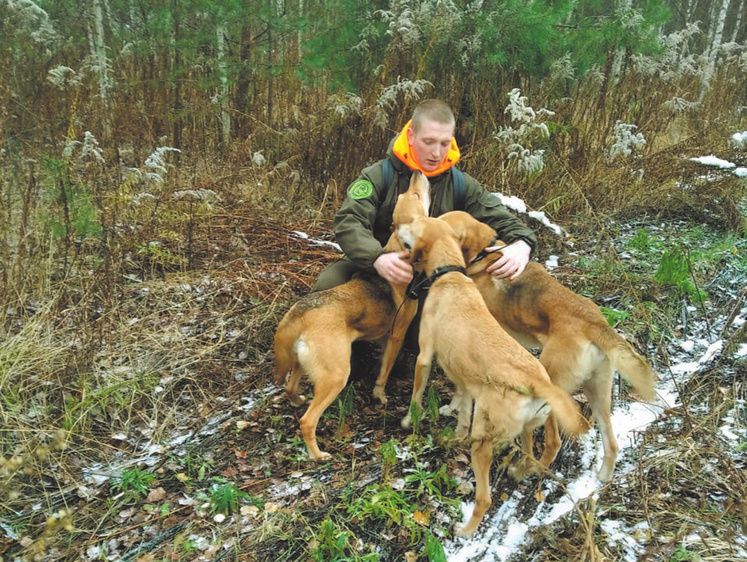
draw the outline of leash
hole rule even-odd
[[[397,309],[394,315],[390,332],[393,332],[394,326],[399,313],[402,307],[407,299],[418,300],[422,291],[428,290],[430,286],[430,280],[426,274],[422,273],[416,273],[411,281],[408,285],[405,292],[405,298]]]

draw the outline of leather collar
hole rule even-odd
[[[447,265],[435,269],[432,274],[428,277],[431,284],[439,278],[444,275],[451,272],[458,272],[466,276],[467,276],[466,270],[464,267],[456,265]]]

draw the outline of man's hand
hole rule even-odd
[[[531,247],[523,240],[519,240],[501,249],[502,256],[487,268],[487,272],[499,279],[508,278],[509,281],[516,279],[524,270],[528,262],[531,251]],[[486,248],[486,251],[491,252],[500,249],[500,247],[495,246]]]
[[[405,250],[394,253],[386,253],[379,256],[375,261],[373,265],[378,274],[387,281],[394,284],[407,284],[413,279],[413,272],[411,264],[406,260],[409,256],[409,251]]]

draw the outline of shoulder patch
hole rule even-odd
[[[349,187],[348,192],[349,196],[353,199],[357,200],[366,198],[371,196],[373,192],[373,186],[371,182],[367,180],[358,180]]]

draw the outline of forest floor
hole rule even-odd
[[[496,455],[491,473],[493,505],[473,539],[454,539],[454,526],[468,516],[474,496],[468,446],[445,439],[456,421],[438,410],[452,398],[450,384],[438,373],[432,375],[425,416],[416,432],[399,427],[409,407],[413,355],[404,353],[387,385],[387,407],[372,398],[375,364],[356,374],[320,422],[317,433],[322,449],[332,453],[332,461],[309,463],[298,426],[305,407],[294,408],[272,381],[272,337],[279,318],[298,297],[306,293],[321,268],[340,255],[329,244],[330,223],[308,219],[295,222],[248,211],[211,227],[232,237],[218,241],[231,256],[203,271],[133,275],[125,285],[114,328],[101,336],[89,396],[74,396],[85,406],[90,432],[67,437],[66,455],[52,454],[32,477],[13,477],[24,498],[13,495],[12,516],[1,519],[0,560],[410,560],[747,560],[747,350],[745,345],[747,240],[706,222],[641,215],[605,219],[603,230],[580,225],[566,226],[567,238],[542,230],[540,261],[550,260],[553,275],[570,288],[595,300],[660,374],[657,404],[641,404],[628,397],[621,382],[615,388],[613,424],[622,448],[612,482],[602,485],[593,478],[602,447],[595,429],[579,439],[566,441],[551,473],[514,483],[505,472],[516,451],[507,449]],[[663,258],[672,247],[684,247],[696,287],[683,278],[675,288],[654,280]],[[95,393],[125,379],[116,392]]]

